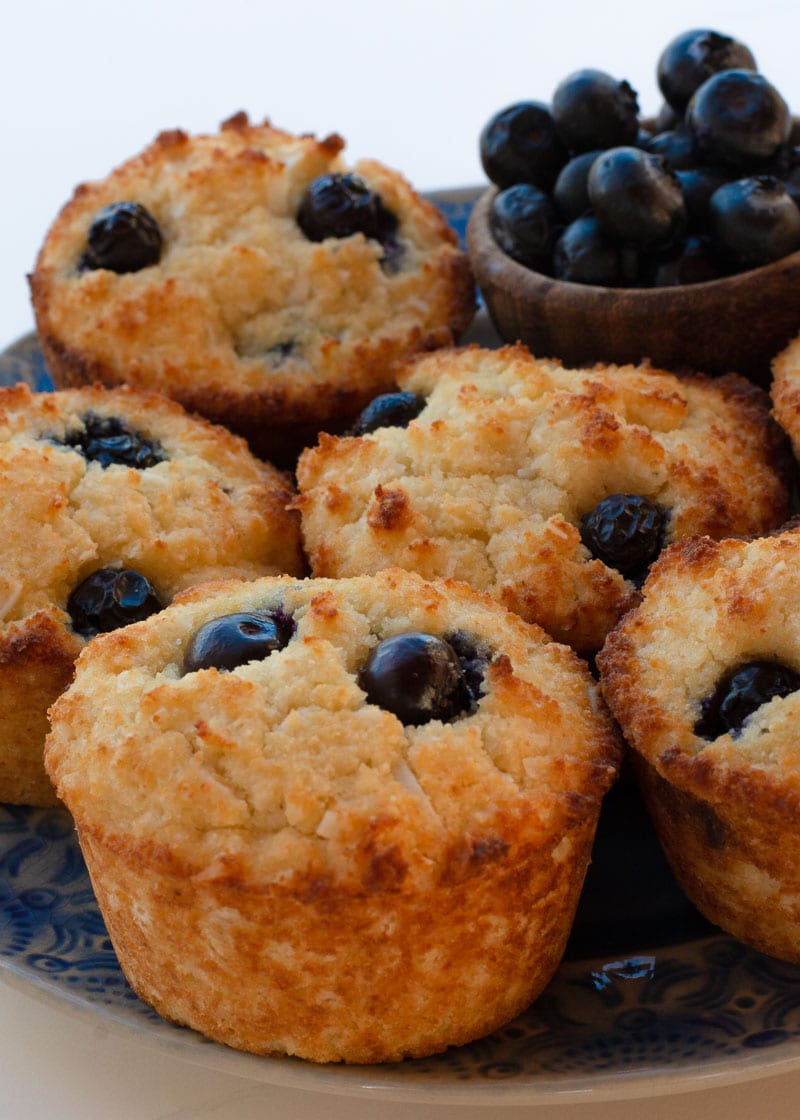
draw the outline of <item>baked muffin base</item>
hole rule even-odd
[[[399,570],[349,581],[232,581],[194,589],[156,617],[92,641],[80,658],[74,686],[54,706],[45,764],[73,818],[95,890],[123,970],[136,991],[166,1018],[192,1026],[214,1040],[257,1053],[285,1053],[317,1061],[378,1062],[427,1055],[481,1036],[523,1011],[549,981],[564,950],[585,874],[602,797],[615,776],[619,750],[615,732],[585,668],[574,654],[462,584],[431,584]],[[478,698],[457,717],[409,725],[369,698],[356,681],[370,649],[387,635],[412,633],[422,625],[426,634],[460,634],[473,650],[488,643]],[[297,627],[281,649],[221,672],[212,666],[182,671],[186,649],[199,624],[244,610],[275,611],[279,606]],[[109,712],[108,690],[121,702]]]
[[[239,881],[199,883],[195,874],[189,890],[181,867],[153,876],[135,849],[122,849],[114,838],[78,828],[81,846],[109,933],[130,985],[166,1019],[193,1027],[216,1041],[257,1054],[289,1054],[319,1062],[375,1063],[425,1056],[484,1036],[520,1014],[545,988],[562,957],[588,862],[596,821],[584,819],[571,830],[560,851],[533,848],[518,859],[507,859],[505,851],[475,850],[453,851],[452,881],[439,883],[433,896],[399,890],[347,891],[312,876],[301,886],[263,885],[255,894]],[[401,945],[391,933],[397,929],[405,930]],[[294,964],[298,952],[303,958],[302,972]],[[517,898],[512,913],[507,898]],[[195,945],[188,959],[184,946]]]
[[[767,695],[728,731],[721,720],[708,739],[697,723],[727,673],[754,662],[773,662],[797,672],[800,667],[800,645],[793,607],[800,568],[800,534],[790,529],[761,539],[714,542],[707,538],[691,538],[671,547],[655,566],[643,588],[644,601],[609,636],[599,657],[603,692],[633,750],[633,758],[645,801],[675,878],[697,909],[716,925],[760,951],[787,961],[800,962],[800,742],[797,735],[800,690]]]

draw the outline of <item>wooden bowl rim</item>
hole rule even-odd
[[[576,300],[581,294],[588,301],[612,301],[619,295],[637,299],[642,303],[662,304],[668,302],[674,305],[685,301],[694,303],[698,295],[723,296],[756,284],[768,274],[772,278],[782,275],[793,276],[800,273],[800,250],[757,268],[698,283],[645,288],[627,287],[608,287],[561,280],[533,270],[510,257],[499,246],[491,233],[489,218],[491,202],[501,189],[491,185],[477,198],[470,215],[467,228],[467,245],[480,286],[480,273],[484,266],[491,268],[493,283],[514,287],[524,296],[540,298],[543,291],[556,291]]]

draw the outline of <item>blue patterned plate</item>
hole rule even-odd
[[[668,871],[632,781],[626,775],[606,799],[594,853],[566,957],[547,990],[527,1012],[491,1036],[433,1058],[386,1066],[318,1067],[295,1059],[255,1057],[208,1041],[192,1031],[169,1024],[136,997],[124,979],[100,915],[67,811],[0,806],[0,976],[72,1015],[88,1015],[187,1060],[258,1081],[326,1093],[423,1103],[528,1104],[650,1096],[800,1069],[800,967],[767,958],[708,925],[686,901]],[[0,385],[23,380],[40,390],[51,386],[33,335],[0,354]],[[462,233],[475,191],[452,191],[434,197]],[[490,326],[482,318],[472,336],[491,341]]]

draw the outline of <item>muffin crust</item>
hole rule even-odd
[[[601,798],[616,773],[619,746],[590,676],[573,653],[462,584],[432,584],[398,570],[352,580],[268,580],[197,588],[148,621],[94,640],[81,656],[75,683],[55,706],[46,766],[72,814],[120,963],[137,991],[163,1014],[231,1045],[256,1052],[286,1052],[317,1061],[383,1062],[433,1052],[487,1033],[523,1010],[547,982],[563,951],[588,859]],[[452,720],[405,727],[392,713],[366,701],[356,671],[377,641],[411,629],[437,635],[458,632],[492,647],[477,707]],[[296,635],[283,650],[228,672],[182,669],[183,650],[199,625],[226,612],[276,607],[295,619]]]
[[[374,393],[391,384],[391,362],[419,350],[450,343],[468,326],[474,312],[474,291],[466,256],[457,247],[455,235],[437,209],[417,195],[400,175],[374,161],[361,161],[354,169],[399,220],[396,257],[383,267],[381,243],[362,234],[310,241],[295,220],[303,193],[313,178],[345,169],[341,137],[293,136],[266,123],[253,126],[242,112],[224,123],[218,134],[191,136],[179,130],[162,133],[148,148],[100,181],[80,186],[48,232],[30,281],[41,344],[57,385],[125,383],[166,393],[188,407],[244,435],[259,454],[281,463],[302,438],[310,443],[321,428],[340,428]],[[159,263],[128,274],[80,267],[90,223],[102,207],[125,199],[143,204],[158,222],[164,245]]]
[[[164,603],[193,583],[222,576],[250,578],[266,574],[303,571],[297,517],[285,508],[293,493],[285,475],[252,457],[241,440],[202,420],[191,418],[177,405],[163,397],[122,388],[114,391],[96,388],[37,394],[20,385],[0,390],[0,516],[3,524],[0,564],[0,800],[54,805],[55,796],[41,764],[48,706],[71,680],[74,660],[86,640],[74,631],[66,607],[71,592],[87,577],[102,567],[132,568],[148,579]],[[65,441],[82,430],[87,415],[121,418],[158,442],[165,460],[144,470],[88,461],[77,447]]]
[[[644,794],[666,853],[680,884],[697,907],[716,924],[762,951],[792,961],[800,961],[800,895],[798,823],[800,819],[800,753],[796,731],[800,710],[800,691],[772,698],[756,709],[738,732],[726,732],[708,742],[696,729],[703,703],[727,672],[751,661],[775,662],[800,672],[800,631],[795,607],[800,566],[800,534],[792,530],[753,541],[690,539],[671,547],[658,563],[644,587],[644,601],[611,634],[598,658],[604,693],[632,748]]]
[[[493,351],[475,347],[443,351],[411,360],[397,373],[400,386],[427,399],[422,413],[405,428],[386,427],[359,438],[321,437],[318,447],[303,452],[297,471],[304,538],[315,575],[346,576],[397,564],[426,576],[464,579],[583,653],[595,652],[618,619],[639,600],[636,585],[592,555],[581,540],[580,519],[604,497],[618,492],[640,494],[667,510],[666,543],[698,531],[717,537],[752,534],[778,527],[789,513],[785,440],[769,416],[766,396],[741,378],[681,378],[646,367],[603,367],[575,371],[535,358],[519,346]]]

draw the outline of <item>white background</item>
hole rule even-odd
[[[752,47],[760,66],[796,110],[800,105],[800,9],[796,2],[661,3],[566,0],[402,0],[389,6],[379,0],[263,0],[171,0],[45,2],[41,0],[3,0],[0,36],[0,107],[4,153],[0,183],[0,343],[10,342],[33,326],[25,281],[46,228],[79,181],[99,177],[144,146],[163,127],[208,131],[239,108],[291,130],[344,134],[351,157],[371,156],[397,167],[422,189],[482,182],[476,139],[484,122],[498,109],[519,99],[549,100],[557,81],[575,69],[592,65],[632,82],[644,111],[653,114],[661,103],[654,78],[656,58],[666,41],[685,28],[705,26],[735,34]],[[160,1118],[207,1120],[381,1116],[381,1120],[534,1115],[540,1120],[577,1115],[583,1120],[670,1120],[691,1112],[708,1120],[739,1120],[760,1116],[784,1120],[797,1117],[800,1074],[655,1101],[532,1109],[410,1108],[378,1102],[368,1105],[267,1087],[200,1070],[52,1010],[24,995],[0,986],[0,1120],[153,1120]]]
[[[48,225],[79,181],[100,177],[149,142],[160,129],[180,126],[192,131],[211,131],[238,108],[292,131],[341,132],[353,157],[370,156],[400,169],[421,189],[483,182],[477,151],[479,131],[492,112],[519,99],[548,100],[559,80],[573,70],[592,65],[632,82],[644,112],[655,112],[661,102],[653,75],[662,45],[681,30],[704,25],[735,34],[750,44],[761,68],[794,107],[800,106],[800,10],[795,2],[731,2],[552,0],[407,0],[389,5],[379,0],[142,0],[122,4],[107,0],[1,0],[5,23],[0,34],[0,101],[5,149],[0,194],[0,342],[10,342],[32,324],[25,279]]]

